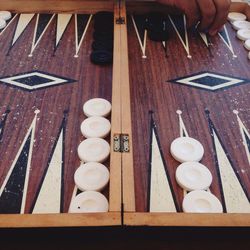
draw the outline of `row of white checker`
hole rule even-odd
[[[81,132],[86,139],[79,144],[78,151],[78,156],[82,162],[79,168],[75,171],[74,178],[76,187],[82,192],[72,199],[69,210],[70,214],[71,213],[107,212],[109,208],[108,201],[104,195],[100,193],[107,185],[109,181],[109,171],[102,163],[109,157],[110,151],[110,146],[107,141],[103,139],[110,133],[111,125],[108,119],[104,118],[110,114],[111,110],[111,105],[107,100],[99,98],[95,98],[86,102],[83,107],[84,113],[88,118],[83,121],[81,125]]]
[[[232,25],[232,26],[236,31],[237,29],[237,36],[240,40],[244,41],[244,47],[248,50],[250,51],[250,22],[246,20],[247,18],[245,14],[235,12],[231,12],[228,16],[228,19]],[[249,61],[250,59],[250,53],[249,51],[248,55]]]
[[[202,158],[204,154],[204,149],[201,143],[195,139],[188,137],[179,137],[172,142],[170,147],[170,151],[173,157],[178,161],[183,164],[179,165],[176,171],[176,182],[185,190],[190,192],[185,195],[183,200],[182,207],[184,212],[191,213],[223,213],[223,208],[221,203],[216,196],[207,191],[210,186],[212,182],[212,175],[207,167],[199,163]]]
[[[6,21],[9,21],[7,20],[11,19],[12,15],[9,11],[0,11],[0,30],[5,28],[7,24]]]

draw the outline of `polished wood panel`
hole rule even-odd
[[[133,24],[130,17],[128,23],[128,35],[130,72],[132,120],[133,130],[134,161],[136,208],[136,212],[145,212],[141,214],[125,213],[125,224],[130,224],[137,216],[141,218],[139,224],[154,225],[158,223],[153,220],[159,217],[159,225],[161,218],[164,225],[171,225],[170,215],[148,214],[149,187],[150,175],[149,171],[150,159],[150,137],[151,127],[150,119],[152,110],[164,158],[166,162],[166,170],[170,177],[170,183],[177,201],[177,210],[181,211],[183,196],[183,191],[177,184],[175,178],[175,170],[179,164],[171,156],[169,150],[170,144],[175,138],[180,136],[179,119],[176,111],[181,109],[183,119],[190,137],[196,138],[201,141],[205,148],[205,155],[202,161],[211,171],[214,178],[210,191],[222,200],[222,193],[220,187],[220,179],[218,175],[214,150],[208,118],[205,110],[209,110],[211,119],[239,177],[241,183],[245,188],[249,199],[250,176],[248,161],[236,116],[233,111],[237,109],[245,126],[249,131],[250,125],[249,108],[249,85],[250,73],[249,69],[250,63],[247,57],[247,52],[244,48],[242,42],[237,39],[234,31],[228,23],[227,28],[237,59],[231,52],[219,36],[211,38],[212,45],[209,50],[198,34],[193,31],[188,31],[190,53],[193,59],[187,58],[187,54],[173,28],[170,28],[169,40],[167,42],[167,58],[162,44],[147,40],[146,59],[142,58],[142,54]],[[173,79],[184,77],[204,71],[208,71],[236,77],[248,79],[246,84],[239,85],[214,92],[181,85],[173,83]],[[220,220],[221,225],[235,224],[249,225],[249,215],[242,216],[236,224],[233,216],[228,215],[224,221],[224,217]],[[233,10],[243,10],[247,14],[246,4],[234,6]],[[182,216],[176,219],[175,226],[181,224]],[[217,224],[210,215],[211,223]],[[130,8],[131,13],[137,10]],[[246,224],[242,223],[246,217]]]
[[[25,209],[25,213],[31,213],[37,195],[60,129],[64,118],[65,132],[64,130],[63,167],[62,212],[67,213],[72,196],[74,188],[73,174],[80,163],[77,153],[77,147],[84,138],[80,131],[80,124],[85,118],[82,108],[85,101],[91,98],[98,97],[111,101],[112,87],[112,65],[100,67],[91,63],[90,58],[93,29],[93,23],[91,22],[81,47],[78,57],[74,57],[75,53],[75,19],[73,15],[57,47],[55,47],[56,27],[56,17],[53,19],[33,53],[33,57],[29,57],[36,20],[36,16],[34,16],[14,45],[11,45],[19,18],[15,18],[0,37],[1,48],[0,53],[0,78],[37,70],[49,74],[74,80],[73,82],[32,91],[25,90],[0,83],[0,114],[3,115],[7,109],[10,111],[6,120],[0,144],[0,185],[2,185],[10,167],[15,158],[23,140],[34,117],[34,112],[36,108],[40,110],[36,124],[35,141],[31,162],[31,168]],[[79,216],[69,215],[68,219],[66,214],[61,217],[52,215],[36,217],[36,215],[22,216],[3,215],[0,221],[1,227],[59,226],[90,225],[107,225],[120,224],[120,211],[116,213],[108,213],[104,215],[85,215]],[[109,186],[103,192],[108,199],[109,196]],[[113,195],[121,196],[120,191],[114,191]],[[104,163],[109,168],[109,160]]]

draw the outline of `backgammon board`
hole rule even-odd
[[[109,226],[118,225],[189,226],[250,226],[249,188],[250,184],[250,118],[249,107],[250,61],[241,41],[236,38],[236,33],[228,22],[217,36],[210,37],[193,29],[187,30],[185,15],[176,16],[168,13],[168,9],[151,2],[147,3],[100,1],[48,1],[45,7],[41,0],[28,5],[26,0],[2,2],[0,9],[12,11],[13,15],[6,28],[0,31],[0,169],[0,227]],[[80,191],[75,187],[73,175],[80,163],[77,153],[77,147],[84,138],[81,134],[80,126],[85,117],[82,108],[85,101],[97,97],[105,98],[112,103],[110,144],[111,148],[110,159],[104,163],[110,169],[110,183],[103,193],[109,199],[109,213],[72,214],[68,211],[72,198]],[[176,138],[189,136],[198,139],[205,147],[205,154],[201,162],[209,168],[213,176],[213,181],[209,191],[221,201],[224,214],[188,214],[182,212],[182,201],[186,193],[177,184],[174,173],[179,163],[173,159],[169,150],[171,142]],[[93,40],[93,15],[99,11],[114,11],[114,38],[113,65],[97,66],[90,62],[91,45]],[[143,23],[147,12],[160,10],[166,16],[169,39],[163,42],[154,42],[149,39]],[[234,3],[231,9],[250,15],[248,4]],[[120,140],[120,149],[116,149],[117,136]]]

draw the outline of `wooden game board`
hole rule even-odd
[[[202,34],[185,30],[185,20],[182,15],[178,21],[172,14],[167,20],[171,38],[165,43],[156,43],[148,40],[139,24],[141,14],[151,10],[167,12],[168,10],[154,3],[127,2],[127,11],[125,2],[101,1],[56,0],[38,1],[1,1],[0,9],[17,13],[8,24],[7,28],[0,33],[0,144],[0,227],[48,227],[71,226],[135,225],[174,226],[250,226],[249,205],[249,129],[250,125],[249,108],[249,94],[250,64],[242,44],[235,37],[235,32],[228,23],[222,33],[210,41]],[[85,101],[95,97],[106,98],[112,102],[111,122],[112,126],[110,141],[112,151],[109,159],[105,164],[110,170],[110,184],[104,192],[109,201],[110,207],[108,213],[94,214],[68,214],[68,208],[72,197],[78,192],[74,186],[73,175],[80,162],[77,155],[77,147],[83,138],[80,132],[80,125],[84,117],[81,107]],[[212,171],[214,179],[210,191],[222,201],[225,214],[184,214],[181,210],[181,205],[184,194],[175,181],[174,174],[178,163],[170,156],[169,149],[171,141],[178,136],[189,136],[197,138],[205,146],[205,155],[202,161]],[[93,28],[92,14],[100,10],[114,11],[114,55],[113,66],[99,67],[90,63],[90,58]],[[245,13],[250,17],[249,7],[241,3],[232,5],[232,9]],[[119,143],[120,150],[115,150],[117,137],[121,139]],[[190,78],[198,75],[210,83],[206,85],[198,77]]]
[[[77,148],[80,142],[84,139],[80,131],[80,124],[85,119],[82,108],[85,101],[95,97],[100,97],[112,101],[112,72],[112,66],[99,67],[92,64],[89,59],[91,50],[93,27],[92,18],[95,10],[86,8],[86,12],[80,14],[64,13],[43,13],[36,1],[29,7],[25,1],[23,5],[31,9],[24,9],[20,6],[13,3],[14,9],[8,5],[4,8],[17,12],[0,35],[1,94],[0,109],[1,116],[0,125],[0,153],[1,157],[0,168],[1,195],[0,202],[0,222],[1,226],[13,226],[17,227],[34,226],[84,226],[121,225],[121,219],[120,162],[116,160],[111,151],[111,159],[104,163],[110,170],[110,185],[103,191],[110,203],[109,213],[81,215],[67,214],[70,202],[78,191],[75,187],[73,176],[76,169],[80,163],[77,153]],[[101,9],[114,12],[114,3],[105,3]],[[22,8],[18,13],[18,7]],[[117,113],[113,108],[113,114]],[[116,128],[115,123],[112,129]],[[37,11],[36,15],[33,11]]]
[[[250,142],[249,129],[250,125],[249,106],[250,62],[247,57],[248,53],[244,48],[242,42],[237,39],[235,31],[228,22],[218,36],[210,38],[204,34],[200,34],[197,30],[187,30],[185,16],[166,15],[167,19],[166,25],[170,35],[168,41],[161,43],[150,41],[142,24],[143,14],[148,11],[161,10],[156,5],[149,3],[139,8],[134,2],[128,5],[128,43],[132,124],[133,152],[133,166],[129,176],[134,175],[134,191],[131,187],[131,178],[123,178],[123,182],[125,213],[124,218],[125,224],[132,225],[208,226],[249,225],[250,219],[249,187],[250,183]],[[182,201],[186,193],[178,185],[175,179],[175,172],[179,163],[173,159],[170,153],[170,143],[179,136],[188,136],[193,137],[201,141],[205,148],[205,155],[201,162],[211,170],[213,177],[210,192],[216,195],[222,202],[224,215],[212,215],[182,214]],[[243,11],[244,4],[231,7]],[[134,195],[134,202],[125,199]]]

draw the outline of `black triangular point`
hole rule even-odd
[[[250,139],[244,130],[244,135],[246,140],[246,144],[248,148],[248,149],[250,153]]]
[[[9,213],[12,214],[16,214],[20,213],[22,204],[24,187],[25,181],[28,162],[29,153],[31,140],[32,130],[26,140],[26,141],[18,158],[6,184],[2,193],[0,197],[0,212],[1,214],[5,214]]]
[[[184,16],[182,15],[172,15],[170,16],[172,20],[175,25],[175,26],[179,33],[184,43],[186,43],[185,29]]]
[[[54,14],[40,14],[39,17],[38,22],[37,29],[35,37],[35,43],[37,43],[37,42],[44,31],[44,30],[50,21],[53,15]]]
[[[144,39],[145,27],[145,21],[146,19],[144,15],[134,15],[133,17],[137,28],[140,39],[142,44],[144,43]]]
[[[87,24],[88,22],[88,20],[90,16],[85,14],[77,14],[77,35],[78,33],[77,39],[78,45],[80,44],[81,40]]]

